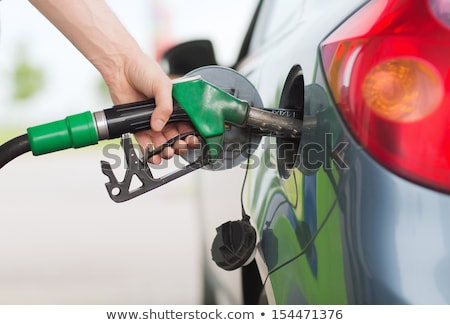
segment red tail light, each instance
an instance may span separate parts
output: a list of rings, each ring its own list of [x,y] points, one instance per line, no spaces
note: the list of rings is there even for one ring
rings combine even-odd
[[[387,168],[408,179],[450,193],[450,0],[373,0],[355,14],[327,38],[321,46],[322,61],[333,97],[343,117],[358,140],[368,153]]]

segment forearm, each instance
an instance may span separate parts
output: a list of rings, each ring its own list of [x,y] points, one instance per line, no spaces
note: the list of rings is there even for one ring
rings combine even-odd
[[[147,98],[155,98],[157,106],[151,118],[151,126],[154,131],[161,132],[173,109],[172,94],[172,84],[169,78],[162,70],[158,63],[143,52],[135,40],[124,27],[117,17],[103,0],[29,0],[52,24],[56,26],[97,69],[101,74],[108,86],[111,97],[114,104],[126,103],[141,100]]]
[[[123,70],[126,57],[141,52],[137,43],[131,36],[108,6],[103,0],[90,0],[86,1],[78,0],[28,0],[73,43],[73,44],[99,71],[107,83],[113,83],[118,68]]]

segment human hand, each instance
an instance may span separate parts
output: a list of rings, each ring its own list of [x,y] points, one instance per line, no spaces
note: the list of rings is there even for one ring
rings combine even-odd
[[[149,98],[155,98],[156,107],[149,122],[151,125],[151,130],[136,133],[135,137],[141,148],[144,152],[148,148],[152,149],[160,146],[181,133],[192,131],[192,127],[186,123],[166,124],[173,110],[172,87],[172,83],[169,77],[163,72],[158,63],[151,58],[143,54],[140,54],[133,57],[127,57],[127,61],[124,62],[122,70],[112,75],[106,75],[105,78],[114,104],[120,104],[134,102]],[[161,163],[161,158],[170,159],[175,154],[182,154],[186,152],[187,148],[195,147],[198,143],[197,137],[188,137],[184,140],[178,140],[175,144],[173,148],[169,147],[165,149],[160,155],[155,155],[150,162],[156,164]]]

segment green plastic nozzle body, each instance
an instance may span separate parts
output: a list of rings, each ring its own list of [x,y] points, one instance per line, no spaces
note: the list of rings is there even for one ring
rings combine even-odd
[[[178,101],[190,118],[195,127],[205,140],[209,151],[210,159],[215,160],[223,148],[225,125],[228,123],[240,126],[244,125],[247,118],[249,110],[249,103],[241,100],[200,78],[182,80],[173,84],[173,97]]]

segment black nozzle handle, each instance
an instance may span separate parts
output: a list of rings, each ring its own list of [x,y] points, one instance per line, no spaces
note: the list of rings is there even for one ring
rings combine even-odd
[[[150,119],[152,114],[156,107],[155,100],[153,99],[147,99],[147,100],[131,103],[116,105],[108,109],[103,110],[103,112],[105,119],[107,130],[105,130],[108,134],[106,138],[111,139],[118,138],[127,133],[135,133],[141,131],[150,129]],[[181,122],[189,122],[190,120],[188,116],[178,103],[174,100],[174,109],[168,123]]]

